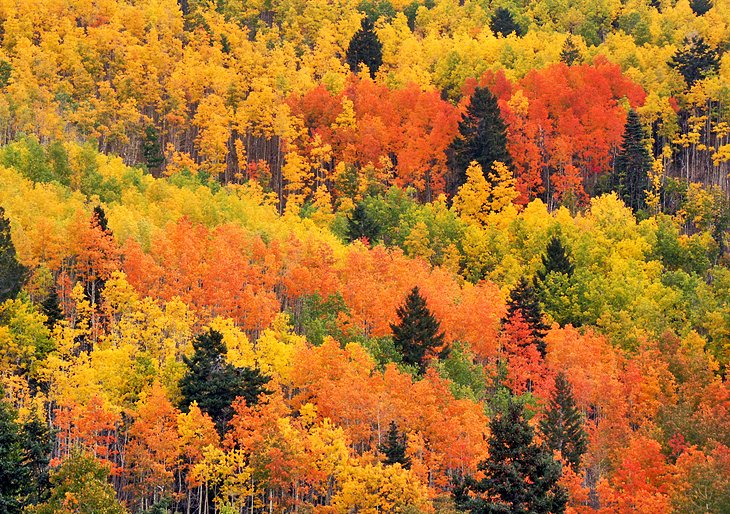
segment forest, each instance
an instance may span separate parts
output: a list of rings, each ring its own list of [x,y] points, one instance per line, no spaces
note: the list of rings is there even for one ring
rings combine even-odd
[[[730,25],[729,0],[5,0],[0,1],[0,514],[254,514],[277,513],[527,514],[730,513]]]

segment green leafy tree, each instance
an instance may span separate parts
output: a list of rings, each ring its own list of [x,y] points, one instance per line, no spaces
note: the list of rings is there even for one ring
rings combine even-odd
[[[407,297],[404,304],[398,308],[396,312],[399,319],[398,324],[391,324],[394,344],[402,356],[402,360],[405,364],[417,366],[421,373],[425,372],[427,358],[444,345],[444,334],[440,330],[440,323],[427,307],[426,301],[421,295],[418,287],[414,287]],[[447,351],[443,348],[438,355],[441,359],[446,357]]]
[[[578,48],[573,41],[573,37],[569,35],[566,39],[560,54],[560,61],[570,66],[572,66],[576,64],[580,64],[582,61],[582,57],[580,52]]]
[[[567,493],[558,483],[561,476],[561,465],[553,459],[550,451],[543,445],[536,444],[533,439],[534,433],[532,428],[524,417],[522,405],[511,400],[504,413],[493,418],[490,423],[489,458],[478,466],[485,476],[479,481],[469,478],[457,491],[456,500],[459,507],[464,510],[469,510],[472,514],[533,513],[537,514],[550,513],[556,514],[565,512]]]
[[[503,7],[498,7],[494,13],[490,20],[490,28],[495,35],[501,35],[505,37],[513,33],[519,36],[523,35],[522,28],[515,22],[514,17],[511,11]]]
[[[360,63],[364,64],[368,67],[371,78],[373,78],[382,64],[382,44],[374,30],[373,23],[367,16],[362,21],[361,28],[355,34],[349,44],[346,54],[346,61],[353,73],[358,73]]]
[[[587,437],[583,427],[583,418],[575,403],[571,386],[564,373],[560,372],[555,378],[555,388],[551,396],[545,416],[540,422],[540,431],[547,445],[551,450],[558,451],[574,470],[578,469],[582,456],[587,450]]]
[[[406,455],[407,445],[406,435],[400,432],[397,423],[391,420],[384,442],[378,446],[378,450],[385,456],[384,464],[389,465],[400,464],[404,469],[409,469],[411,464],[411,459]]]
[[[152,125],[148,125],[145,129],[145,136],[143,142],[143,156],[148,169],[158,169],[165,161],[160,142],[160,138],[159,131]]]
[[[355,208],[347,219],[347,227],[346,231],[347,239],[351,242],[363,238],[367,239],[371,245],[380,237],[381,230],[379,225],[369,214],[365,205],[361,202]]]
[[[668,64],[680,73],[689,87],[693,86],[695,82],[699,81],[709,75],[717,72],[720,60],[717,50],[711,48],[701,36],[696,35],[685,38],[683,42],[683,47],[676,52]]]
[[[0,206],[0,304],[8,299],[15,298],[20,291],[27,273],[27,268],[17,260],[16,251],[11,238],[10,221],[6,218],[4,209]]]
[[[637,113],[631,109],[628,115],[625,127],[621,149],[615,160],[615,171],[614,188],[627,206],[636,211],[646,208],[646,191],[649,186],[648,175],[652,165],[649,151],[644,143],[645,139],[645,134]]]
[[[452,159],[452,167],[456,174],[455,182],[449,189],[453,192],[466,181],[466,171],[472,161],[477,161],[481,166],[486,177],[494,161],[499,161],[510,167],[512,161],[506,147],[507,141],[506,126],[502,118],[496,98],[487,87],[478,87],[472,96],[468,107],[459,124],[459,133],[450,146],[450,151]]]
[[[522,277],[510,294],[507,304],[507,314],[503,322],[513,319],[518,311],[529,328],[535,344],[540,354],[544,357],[546,353],[545,335],[548,328],[543,319],[543,311],[540,304],[539,295],[535,287],[524,277]]]
[[[194,353],[190,358],[182,357],[188,371],[180,381],[180,391],[183,397],[182,408],[186,409],[195,401],[201,410],[210,415],[220,433],[224,432],[233,412],[231,405],[236,398],[243,397],[249,406],[257,403],[261,394],[269,392],[263,387],[269,382],[270,378],[261,374],[259,370],[246,367],[240,369],[225,361],[226,348],[221,334],[213,329],[199,335],[193,343]]]

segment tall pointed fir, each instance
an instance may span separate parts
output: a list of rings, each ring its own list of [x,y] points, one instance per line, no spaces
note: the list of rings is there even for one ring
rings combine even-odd
[[[27,269],[17,260],[16,251],[11,238],[10,223],[9,219],[5,217],[5,210],[0,206],[0,303],[4,302],[5,300],[15,298],[20,291],[27,273]]]
[[[405,469],[409,469],[411,464],[411,459],[406,455],[407,446],[405,433],[401,433],[396,422],[391,420],[384,442],[378,445],[378,449],[385,457],[384,464],[389,465],[399,464]]]
[[[444,333],[440,331],[440,323],[427,307],[426,301],[421,295],[418,287],[414,287],[407,297],[404,304],[398,308],[396,312],[399,319],[399,323],[390,325],[393,336],[394,346],[401,353],[403,363],[417,366],[421,374],[425,372],[427,359],[433,356],[434,352],[439,350],[438,357],[446,357],[446,350],[442,348],[444,344]]]
[[[712,0],[690,0],[690,6],[692,10],[697,16],[701,16],[707,13],[712,8],[714,4],[713,4]]]
[[[145,129],[145,134],[142,151],[145,162],[149,170],[154,170],[159,168],[166,161],[161,146],[159,132],[154,125],[148,125]]]
[[[55,323],[63,319],[63,313],[61,309],[60,301],[55,284],[52,284],[48,294],[41,304],[42,312],[46,315],[47,319],[46,324],[50,330],[55,324]]]
[[[362,19],[361,27],[355,34],[351,40],[346,53],[346,61],[353,73],[357,74],[361,63],[366,65],[369,69],[370,77],[374,79],[378,70],[382,64],[382,44],[374,30],[373,22],[366,17]]]
[[[572,66],[581,63],[582,59],[580,52],[573,39],[573,35],[569,35],[566,39],[562,48],[560,56],[560,60],[568,66]]]
[[[559,451],[565,460],[577,472],[582,457],[587,450],[587,438],[583,425],[583,417],[576,406],[571,386],[564,373],[560,371],[555,380],[555,388],[553,392],[544,418],[540,421],[539,428],[544,440],[549,448],[554,451]]]
[[[503,323],[513,318],[516,312],[520,313],[523,319],[528,326],[537,348],[543,358],[546,356],[546,346],[545,339],[546,331],[549,327],[545,323],[543,319],[543,311],[541,307],[537,290],[525,277],[522,277],[510,294],[507,304],[507,315]]]
[[[574,273],[574,265],[571,261],[568,250],[564,247],[560,238],[554,235],[549,242],[546,248],[546,252],[541,257],[543,265],[543,269],[537,271],[536,275],[538,282],[544,282],[548,274],[553,273],[562,273],[569,277]]]
[[[648,174],[652,167],[651,155],[644,143],[645,139],[645,134],[637,113],[632,109],[628,114],[621,149],[615,160],[615,171],[614,188],[627,206],[635,212],[644,209],[646,205],[646,191],[649,186]]]
[[[501,115],[496,97],[485,87],[477,87],[473,94],[467,109],[459,123],[459,133],[450,146],[449,151],[451,155],[451,166],[456,176],[449,188],[452,195],[466,180],[466,171],[473,160],[480,164],[487,178],[494,162],[498,161],[510,167],[512,163],[511,157],[507,150],[506,125]]]
[[[346,235],[349,242],[364,238],[372,245],[376,242],[380,235],[381,230],[378,224],[370,217],[364,204],[361,201],[347,218],[347,230]]]
[[[718,71],[720,60],[717,50],[711,48],[701,36],[696,35],[685,38],[683,42],[683,47],[677,51],[669,62],[669,66],[675,69],[683,76],[688,87],[692,87],[694,83]]]
[[[509,9],[502,7],[498,7],[494,13],[490,20],[490,28],[495,35],[499,35],[506,37],[514,32],[518,36],[524,35],[523,34],[522,28],[515,22],[513,14]]]
[[[459,490],[457,505],[461,510],[468,510],[473,514],[512,513],[559,514],[565,512],[568,497],[566,492],[558,483],[561,476],[561,467],[544,445],[538,445],[534,440],[534,431],[523,415],[523,406],[511,400],[504,413],[496,416],[490,421],[489,458],[478,465],[484,476],[481,480],[467,479],[466,483]]]

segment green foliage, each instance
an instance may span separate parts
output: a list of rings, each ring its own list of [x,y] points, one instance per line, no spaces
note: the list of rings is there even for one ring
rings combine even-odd
[[[376,73],[382,64],[382,44],[374,30],[372,21],[367,17],[362,20],[361,29],[356,32],[349,44],[346,55],[346,61],[352,72],[357,74],[359,71],[359,65],[364,64],[368,67],[371,78],[375,78]]]
[[[586,434],[583,428],[583,418],[575,403],[571,386],[564,373],[560,372],[556,377],[554,389],[545,415],[540,422],[540,431],[547,446],[554,451],[559,451],[565,460],[577,471],[579,467],[582,456],[588,449],[588,442]]]
[[[222,334],[212,329],[199,335],[193,342],[194,352],[191,358],[183,357],[187,370],[179,385],[182,397],[181,408],[186,409],[195,401],[202,411],[210,415],[220,433],[224,433],[233,413],[231,405],[236,398],[242,397],[248,405],[255,405],[259,400],[259,396],[268,392],[264,387],[271,379],[261,374],[259,370],[245,367],[238,368],[225,361],[225,347]]]
[[[22,506],[29,487],[30,474],[28,468],[25,464],[25,458],[23,446],[23,434],[21,425],[16,421],[16,413],[4,401],[0,401],[0,512],[11,514],[22,512]]]
[[[645,144],[646,137],[637,113],[632,109],[628,114],[621,149],[616,158],[615,167],[616,178],[614,180],[615,190],[628,206],[635,212],[645,209],[646,205],[646,191],[649,186],[648,174],[652,166],[651,156]]]
[[[717,51],[709,46],[701,36],[692,36],[684,39],[682,48],[677,51],[668,64],[680,73],[685,80],[688,87],[692,86],[698,81],[718,71],[719,65],[719,56]]]
[[[387,21],[391,20],[396,15],[396,11],[391,2],[387,0],[362,0],[357,7],[358,11],[364,13],[369,21],[374,24],[381,18]]]
[[[152,125],[148,125],[145,129],[145,136],[143,142],[143,156],[148,169],[157,169],[165,162],[165,158],[161,148],[159,131]]]
[[[490,23],[490,27],[495,35],[500,35],[504,37],[514,33],[518,36],[522,36],[523,34],[522,28],[515,22],[513,14],[509,9],[502,7],[498,7],[491,18]]]
[[[18,261],[15,248],[11,238],[10,223],[9,219],[5,217],[5,212],[4,208],[0,206],[0,303],[4,302],[5,300],[15,298],[19,292],[27,275],[27,268]]]
[[[582,57],[580,52],[578,48],[575,44],[572,36],[568,36],[566,39],[560,54],[560,60],[564,63],[569,66],[580,64],[582,61]]]
[[[8,62],[4,60],[0,60],[0,89],[7,87],[12,74],[12,65]]]
[[[690,0],[690,6],[693,12],[698,16],[702,16],[708,12],[712,8],[714,4],[712,0]]]
[[[504,321],[511,320],[518,311],[529,328],[535,344],[540,354],[544,357],[546,353],[545,336],[548,328],[543,319],[543,312],[539,300],[539,296],[534,286],[523,276],[512,290],[507,303],[507,315]]]
[[[543,282],[549,273],[560,273],[569,277],[573,275],[575,267],[571,260],[568,250],[564,247],[560,237],[554,235],[550,240],[547,246],[545,254],[541,257],[543,266],[543,270],[538,270],[536,277],[539,281]]]
[[[348,241],[354,241],[358,239],[365,238],[371,245],[376,243],[381,233],[381,227],[370,217],[365,205],[361,202],[355,208],[347,219],[347,228],[346,235]]]
[[[52,285],[47,295],[40,305],[43,313],[47,319],[46,324],[51,330],[56,322],[63,320],[63,313],[60,304],[60,300],[58,295],[56,286]]]
[[[405,469],[409,469],[411,464],[411,459],[406,455],[407,445],[407,441],[406,434],[400,432],[396,421],[391,421],[388,431],[386,433],[385,440],[378,446],[378,450],[385,457],[384,462],[387,465],[391,465],[398,464]]]
[[[316,346],[321,345],[325,336],[330,336],[339,341],[343,341],[352,338],[351,334],[347,335],[342,333],[337,323],[339,314],[348,314],[348,308],[340,292],[329,295],[325,300],[317,293],[304,298],[300,315],[294,318],[295,327],[304,334],[309,342]]]
[[[486,379],[484,367],[474,362],[474,357],[464,344],[454,343],[451,347],[448,356],[443,360],[438,362],[435,366],[441,376],[447,379],[451,382],[451,390],[456,398],[467,398],[477,401],[481,400],[484,396],[486,388]]]

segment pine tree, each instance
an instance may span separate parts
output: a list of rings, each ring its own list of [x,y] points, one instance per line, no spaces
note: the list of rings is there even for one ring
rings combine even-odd
[[[549,242],[546,249],[546,253],[542,255],[543,269],[537,271],[536,275],[539,282],[544,282],[548,274],[553,273],[562,273],[569,277],[574,273],[574,264],[572,263],[567,250],[563,245],[559,237],[554,235]]]
[[[627,206],[636,211],[646,208],[646,191],[649,186],[648,174],[652,167],[651,155],[645,145],[645,134],[637,113],[631,109],[628,115],[621,149],[616,158],[614,188]]]
[[[264,386],[269,382],[270,378],[261,374],[259,370],[246,367],[238,368],[225,361],[226,348],[223,342],[223,336],[215,330],[200,334],[193,343],[194,353],[190,358],[184,356],[183,360],[188,370],[179,382],[182,398],[181,407],[186,410],[192,402],[196,402],[202,411],[208,413],[216,424],[218,430],[222,435],[233,414],[231,405],[236,398],[243,397],[249,406],[257,403],[260,395],[268,393]]]
[[[18,261],[16,255],[16,251],[11,238],[10,225],[10,221],[6,218],[4,209],[0,206],[0,304],[8,299],[15,298],[20,291],[27,273],[27,268]]]
[[[456,173],[456,182],[451,188],[453,194],[466,180],[466,171],[472,161],[476,161],[482,168],[486,176],[495,161],[501,162],[510,168],[512,161],[506,147],[507,142],[506,131],[506,126],[502,118],[496,98],[487,87],[482,88],[478,87],[472,96],[466,112],[459,123],[459,134],[449,147],[452,155],[452,167]]]
[[[539,300],[539,296],[534,286],[530,284],[526,278],[522,277],[510,294],[507,304],[507,315],[503,323],[513,318],[518,311],[521,314],[522,318],[529,327],[535,344],[543,359],[546,354],[546,345],[544,340],[548,327],[543,320],[543,312]]]
[[[361,28],[353,37],[346,52],[346,61],[353,73],[357,74],[361,63],[366,65],[369,70],[371,78],[374,78],[376,73],[382,64],[382,44],[374,31],[373,23],[369,18],[365,17],[362,21]]]
[[[364,204],[361,201],[355,208],[351,214],[347,219],[347,239],[351,242],[363,238],[367,239],[371,245],[378,240],[381,231],[379,225],[370,217]]]
[[[399,323],[390,325],[393,334],[394,346],[400,352],[404,363],[417,366],[422,374],[426,371],[426,360],[432,352],[443,346],[444,340],[444,334],[440,330],[440,323],[427,307],[425,299],[421,296],[418,287],[414,287],[407,297],[404,305],[398,307],[397,312]],[[447,352],[443,349],[438,357],[445,357]]]
[[[587,451],[587,437],[583,427],[583,418],[575,403],[571,386],[564,373],[560,372],[555,379],[555,388],[551,397],[549,405],[544,417],[540,422],[540,431],[547,445],[551,450],[559,451],[565,460],[577,471],[583,454]]]
[[[457,499],[459,508],[469,510],[472,514],[505,513],[564,513],[567,502],[567,493],[558,483],[561,476],[561,465],[553,459],[549,450],[543,445],[538,445],[533,441],[534,433],[532,428],[523,416],[523,407],[518,403],[510,401],[504,413],[493,418],[490,423],[489,458],[480,464],[479,468],[485,475],[481,480],[468,479]]]
[[[518,36],[524,35],[523,34],[521,27],[515,22],[514,17],[511,11],[503,7],[499,7],[495,11],[490,21],[490,27],[493,33],[505,37],[514,32]]]
[[[378,450],[385,456],[384,464],[389,465],[399,464],[405,469],[409,469],[411,464],[411,460],[406,454],[407,447],[405,434],[400,432],[396,421],[391,421],[384,442],[378,446]]]
[[[142,150],[146,165],[150,170],[159,168],[165,161],[160,142],[159,131],[152,125],[148,125],[145,129],[145,135]],[[226,36],[223,34],[222,38]]]
[[[16,413],[4,401],[0,401],[0,513],[21,513],[24,498],[28,491],[30,476],[29,470],[25,465],[25,458],[23,446],[23,433],[21,425],[17,421]],[[0,388],[0,399],[3,392]]]
[[[61,309],[59,297],[55,285],[52,285],[48,294],[41,304],[42,311],[46,315],[47,319],[46,324],[49,328],[53,328],[55,323],[63,319],[63,313]]]
[[[701,16],[708,12],[713,6],[712,0],[690,0],[690,6],[692,10],[697,16]]]
[[[104,209],[100,205],[94,206],[92,217],[96,222],[103,232],[108,234],[112,234],[108,226],[108,220],[105,213]]]
[[[29,490],[28,503],[36,504],[44,500],[50,487],[49,474],[49,465],[54,443],[48,425],[42,420],[34,417],[23,424],[23,433],[25,462],[30,478],[28,482]]]
[[[696,82],[718,71],[720,59],[717,50],[710,48],[701,36],[695,35],[684,39],[682,49],[678,50],[669,62],[670,67],[675,68],[683,76],[689,88]]]
[[[573,37],[569,35],[566,39],[561,52],[560,57],[560,61],[570,66],[581,63],[582,59],[580,52],[578,48],[573,41]]]

